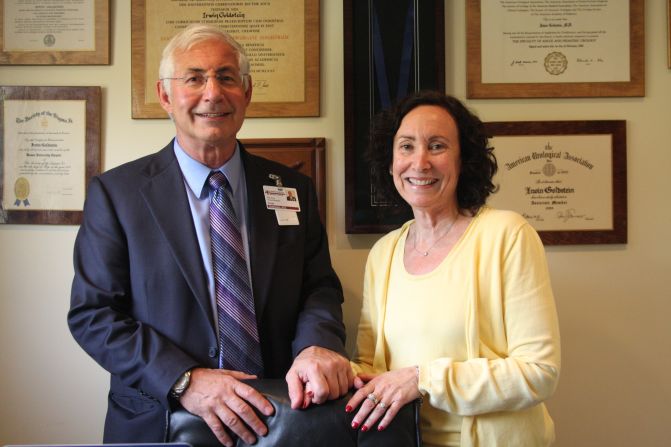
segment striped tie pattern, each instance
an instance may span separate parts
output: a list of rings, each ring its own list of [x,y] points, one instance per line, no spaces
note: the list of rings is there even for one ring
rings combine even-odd
[[[262,360],[254,306],[245,254],[237,218],[230,197],[230,185],[222,172],[214,171],[208,178],[208,182],[213,191],[210,206],[210,232],[220,340],[219,367],[262,376]]]

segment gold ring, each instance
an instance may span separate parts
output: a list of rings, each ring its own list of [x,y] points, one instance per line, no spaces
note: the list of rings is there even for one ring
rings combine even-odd
[[[372,393],[370,393],[369,395],[368,393],[367,399],[371,400],[374,404],[377,404],[378,402],[378,400],[376,396]]]

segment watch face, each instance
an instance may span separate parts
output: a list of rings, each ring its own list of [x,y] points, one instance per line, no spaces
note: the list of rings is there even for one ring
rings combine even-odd
[[[177,397],[181,396],[184,392],[188,386],[190,382],[190,371],[187,371],[179,378],[172,388],[172,393]]]

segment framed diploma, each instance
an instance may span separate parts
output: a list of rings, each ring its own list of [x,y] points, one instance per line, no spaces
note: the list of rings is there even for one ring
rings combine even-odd
[[[100,173],[100,129],[101,91],[99,87],[48,87],[0,86],[0,214],[0,223],[15,224],[64,224],[75,225],[81,223],[86,187],[93,176]]]
[[[0,65],[96,65],[109,64],[109,0],[0,0]]]
[[[247,111],[247,117],[281,117],[320,116],[320,59],[319,0],[241,0],[234,2],[204,2],[200,0],[131,0],[131,24],[132,118],[168,118],[161,107],[156,92],[156,84],[162,51],[171,37],[192,23],[216,25],[231,34],[245,49],[250,60],[253,89],[252,101]]]
[[[534,226],[545,244],[621,244],[627,241],[626,121],[555,121],[551,122],[493,122],[485,123],[499,168],[494,181],[500,188],[490,199],[491,206],[518,211]]]
[[[412,217],[409,211],[400,212],[399,208],[392,205],[370,185],[370,165],[364,159],[370,122],[374,115],[411,93],[425,89],[444,90],[445,67],[444,32],[444,0],[344,0],[345,143],[346,233],[384,233],[398,227],[402,223]]]
[[[644,64],[644,0],[610,0],[588,1],[545,0],[541,2],[525,2],[502,0],[467,0],[467,98],[592,97],[624,97],[645,95]]]

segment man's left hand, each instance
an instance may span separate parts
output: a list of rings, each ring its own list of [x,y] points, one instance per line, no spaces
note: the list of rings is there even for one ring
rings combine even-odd
[[[312,346],[301,351],[294,361],[292,366],[288,372],[286,378],[292,409],[307,408],[311,403],[320,404],[328,400],[336,399],[346,393],[353,386],[353,373],[349,361],[341,355],[328,349],[316,346]]]

